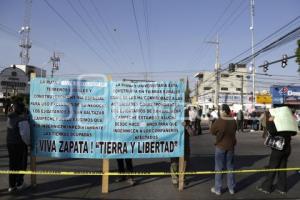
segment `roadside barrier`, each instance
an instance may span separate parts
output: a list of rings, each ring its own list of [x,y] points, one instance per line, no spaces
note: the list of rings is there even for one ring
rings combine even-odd
[[[170,172],[138,172],[128,173],[110,172],[106,173],[100,172],[91,172],[59,171],[22,171],[4,170],[0,170],[0,174],[4,175],[5,174],[16,174],[37,175],[45,175],[66,176],[119,176],[170,176],[171,174],[184,175],[203,175],[222,174],[233,173],[237,174],[246,173],[258,173],[267,172],[288,171],[300,171],[300,167],[293,167],[293,168],[261,169],[255,169],[235,170],[213,171],[193,171],[172,173]]]

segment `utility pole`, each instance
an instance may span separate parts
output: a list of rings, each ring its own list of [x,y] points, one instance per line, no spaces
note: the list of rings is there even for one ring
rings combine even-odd
[[[251,34],[251,47],[252,59],[251,63],[252,73],[252,93],[253,91],[252,98],[252,109],[255,110],[255,70],[255,65],[254,48],[254,0],[250,0],[251,18],[251,24],[250,28]]]
[[[219,107],[219,96],[220,80],[220,73],[219,75],[220,69],[219,52],[220,52],[219,49],[219,38],[217,33],[217,37],[216,41],[209,41],[206,43],[215,44],[216,46],[216,55],[215,72],[216,76],[215,76],[216,78],[215,83],[216,81],[215,86],[215,92],[214,105],[217,110]]]
[[[241,101],[242,111],[244,111],[243,98],[243,94],[244,90],[243,92],[244,82],[244,75],[242,75],[241,78]]]
[[[32,46],[30,39],[30,33],[31,27],[30,29],[31,8],[32,0],[26,0],[25,3],[25,12],[23,26],[22,26],[20,31],[19,32],[21,39],[20,44],[21,50],[20,54],[21,62],[22,65],[27,65],[29,62],[30,57],[29,55],[29,51]]]
[[[52,64],[51,77],[53,78],[54,71],[55,71],[59,70],[60,60],[60,56],[55,53],[55,52],[54,50],[53,55],[54,56],[50,57],[50,62],[52,62]]]

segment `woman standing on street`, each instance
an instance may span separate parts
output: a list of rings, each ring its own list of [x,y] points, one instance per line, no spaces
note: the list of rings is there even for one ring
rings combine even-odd
[[[273,148],[270,149],[272,150],[270,158],[268,167],[271,169],[276,168],[287,168],[287,166],[288,158],[291,152],[291,136],[295,136],[297,132],[289,131],[284,131],[278,132],[275,126],[274,121],[274,117],[269,114],[271,113],[267,111],[265,114],[266,116],[266,129],[269,133],[270,134],[274,136],[280,136],[284,138],[285,142],[284,146],[282,150],[278,150]],[[280,171],[276,172],[268,172],[266,180],[260,185],[262,186],[257,187],[257,190],[266,193],[271,193],[275,188],[275,190],[281,194],[286,194],[287,192],[287,172],[285,171]],[[273,182],[276,175],[277,174],[278,175],[277,182],[274,189],[274,187],[273,186]]]

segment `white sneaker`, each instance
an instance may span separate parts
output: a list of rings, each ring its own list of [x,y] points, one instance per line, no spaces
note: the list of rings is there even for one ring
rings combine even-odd
[[[16,187],[9,187],[8,190],[9,194],[10,193],[16,190]]]
[[[232,195],[236,194],[235,193],[235,191],[230,189],[229,188],[229,193]]]
[[[177,183],[178,185],[178,180],[179,179],[175,178],[170,179],[172,180],[172,184],[176,185]]]
[[[128,178],[127,181],[131,186],[134,186],[136,183],[136,181],[132,178]]]
[[[212,186],[211,191],[211,192],[219,196],[220,194],[221,196],[221,192],[220,191],[216,191],[214,186],[213,188]]]

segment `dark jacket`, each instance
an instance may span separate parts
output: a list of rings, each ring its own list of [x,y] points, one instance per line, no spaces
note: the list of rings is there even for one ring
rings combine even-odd
[[[216,136],[216,140],[215,145],[219,148],[223,150],[233,150],[235,145],[236,145],[236,133],[237,127],[236,122],[234,119],[234,118],[228,116],[226,117],[222,117],[216,120],[212,125],[210,130],[212,134]]]
[[[298,133],[294,131],[282,131],[278,132],[275,125],[273,121],[268,121],[270,122],[266,123],[266,128],[269,133],[274,136],[280,136],[284,137],[285,141],[285,145],[284,148],[288,147],[290,146],[291,136],[294,136]]]
[[[19,128],[18,123],[22,121],[27,120],[26,118],[18,115],[19,114],[14,113],[10,113],[8,116],[7,125],[7,144],[19,144],[24,143],[20,134],[20,132]]]

